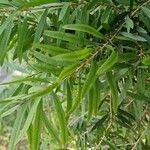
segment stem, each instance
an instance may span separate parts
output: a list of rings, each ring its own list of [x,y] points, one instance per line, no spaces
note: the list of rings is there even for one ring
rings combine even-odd
[[[131,150],[135,150],[137,146],[141,140],[142,138],[145,134],[147,130],[147,128],[145,128],[145,129],[142,133],[140,137],[139,137],[137,141],[134,145]]]

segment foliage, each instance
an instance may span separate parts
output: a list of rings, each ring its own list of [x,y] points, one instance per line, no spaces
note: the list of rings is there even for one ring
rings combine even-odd
[[[12,66],[17,65],[13,70],[18,70],[23,73],[21,77],[16,76],[13,81],[1,83],[1,87],[9,85],[8,90],[11,89],[9,96],[1,97],[0,104],[0,112],[1,118],[14,114],[16,115],[9,143],[8,150],[13,150],[20,140],[27,135],[30,150],[68,148],[77,149],[103,149],[103,148],[128,150],[129,149],[150,149],[150,123],[149,119],[150,113],[150,74],[149,70],[150,60],[150,0],[100,0],[65,0],[61,1],[57,0],[0,0],[0,62],[1,66],[5,64],[9,70]]]

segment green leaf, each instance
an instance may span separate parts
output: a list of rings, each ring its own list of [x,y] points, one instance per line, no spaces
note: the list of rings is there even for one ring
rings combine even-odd
[[[95,100],[96,96],[96,92],[94,88],[92,87],[89,92],[88,101],[88,114],[87,119],[90,120],[91,119],[94,112],[95,105],[96,103],[95,104],[96,101]]]
[[[44,72],[49,74],[53,74],[57,76],[60,74],[61,70],[61,68],[60,67],[56,67],[52,65],[46,63],[40,62],[36,62],[38,63],[34,63],[30,65],[37,71],[41,72],[45,73]]]
[[[14,125],[13,126],[12,133],[11,131],[11,136],[9,141],[8,150],[14,150],[15,148],[15,144],[17,140],[18,136],[20,132],[21,124],[23,120],[25,112],[27,108],[27,105],[25,104],[21,106],[18,111],[17,114]]]
[[[143,64],[149,66],[150,64],[150,56],[148,57],[144,57],[143,61],[142,62]]]
[[[12,6],[10,2],[5,0],[1,0],[0,3],[0,7],[2,4],[2,7],[6,6],[11,7]]]
[[[100,104],[101,104],[101,89],[100,91],[101,87],[101,84],[99,80],[100,79],[96,79],[95,84],[93,86],[93,90],[95,91],[95,95],[93,105],[93,114],[96,116],[98,112]]]
[[[92,52],[92,49],[85,48],[85,49],[72,52],[64,54],[57,55],[52,57],[47,56],[36,51],[34,51],[32,52],[34,56],[43,62],[47,63],[51,65],[58,66],[58,65],[63,66],[69,65],[73,63],[74,62],[84,59],[89,56]]]
[[[13,19],[12,17],[9,21],[9,24],[7,26],[7,30],[5,30],[0,44],[0,64],[3,64],[4,58],[6,54],[7,50],[7,47],[9,43],[10,37],[12,31],[13,25],[14,27]]]
[[[150,20],[146,14],[145,15],[146,12],[141,11],[140,16],[139,16],[141,21],[144,23],[148,30],[149,32],[150,30]]]
[[[23,136],[24,136],[28,129],[33,120],[33,116],[34,118],[39,102],[40,104],[41,99],[36,99],[38,100],[34,101],[34,103],[31,108],[26,120],[24,124],[23,128],[20,133],[17,139],[15,144],[17,144]]]
[[[32,148],[33,139],[32,141],[33,132],[33,125],[31,123],[27,131],[28,142],[30,147],[31,150]],[[26,117],[28,113],[26,111]]]
[[[0,103],[5,103],[3,104],[7,103],[11,103],[9,104],[14,103],[16,103],[18,99],[19,100],[25,98],[29,97],[25,94],[21,94],[19,95],[13,96],[8,98],[4,98],[6,99],[0,101]]]
[[[20,79],[8,82],[2,83],[0,83],[0,85],[2,85],[15,84],[25,82],[33,81],[34,82],[42,82],[49,83],[49,81],[44,79],[42,79],[38,77],[34,77],[28,76],[30,77],[27,77]]]
[[[72,30],[84,32],[88,33],[92,35],[101,39],[104,39],[104,36],[94,28],[88,25],[82,24],[67,24],[69,25],[64,25],[63,28],[68,30]]]
[[[118,62],[118,53],[114,51],[113,51],[110,56],[98,69],[96,75],[99,76],[103,74],[109,70],[114,64]]]
[[[119,99],[118,95],[118,91],[114,76],[113,76],[112,72],[107,72],[107,77],[111,92],[112,98],[112,106],[114,113],[116,113],[118,108]]]
[[[84,84],[82,90],[82,94],[81,94],[83,98],[86,94],[87,94],[95,82],[97,76],[96,75],[97,69],[97,65],[95,61],[93,61],[89,72],[87,76]]]
[[[64,19],[68,9],[70,5],[70,3],[65,3],[60,12],[59,17],[59,21],[62,21]]]
[[[45,26],[46,22],[47,15],[48,11],[46,10],[45,10],[41,17],[36,29],[36,31],[34,37],[34,41],[35,43],[40,41],[41,36]]]
[[[73,101],[72,91],[71,84],[68,80],[67,83],[67,112],[71,109]]]
[[[12,14],[6,18],[6,19],[0,27],[0,35],[5,31],[3,30],[8,29],[6,28],[10,25],[8,24],[12,24],[12,22],[15,16],[17,16],[17,13],[14,13]]]
[[[108,117],[108,114],[105,114],[104,116],[95,123],[91,130],[93,131],[94,130],[102,126],[104,122]]]
[[[87,57],[92,53],[92,49],[86,48],[85,49],[72,52],[65,54],[58,55],[51,58],[57,61],[68,62],[75,62],[83,59]]]
[[[60,74],[59,77],[60,80],[64,80],[64,79],[69,77],[69,76],[73,74],[71,73],[74,73],[77,68],[79,65],[80,64],[74,64],[70,66],[64,68]]]
[[[59,123],[61,130],[61,134],[62,142],[63,146],[67,141],[68,134],[67,123],[65,117],[65,113],[63,109],[60,101],[55,93],[53,93],[53,97],[56,111],[58,116]]]
[[[7,116],[11,114],[18,109],[19,105],[15,105],[15,106],[9,109],[1,114],[0,115],[2,118]]]
[[[131,34],[133,33],[121,32],[122,35],[128,39],[125,40],[132,40],[137,41],[146,42],[146,40],[142,37],[137,35]]]
[[[141,68],[137,69],[137,93],[141,94],[145,94],[146,86],[146,77],[145,70],[143,69],[139,69]]]
[[[125,20],[127,28],[127,32],[130,33],[130,29],[133,29],[134,28],[134,24],[133,21],[128,17],[130,16],[126,16]]]
[[[22,61],[23,53],[23,49],[25,44],[26,36],[28,31],[27,16],[25,16],[22,23],[21,17],[19,18],[18,29],[18,37],[17,41],[16,52],[20,62]]]
[[[35,51],[34,51],[31,53],[35,56],[34,57],[41,61],[43,62],[41,63],[45,63],[50,65],[53,66],[57,67],[58,66],[66,66],[72,64],[72,62],[66,62],[62,60],[59,61],[58,59],[58,61],[54,59],[55,57],[54,58],[47,55],[45,55],[39,52]]]
[[[74,103],[70,109],[66,114],[66,118],[69,119],[70,115],[79,107],[82,100],[81,89],[81,80],[79,77],[78,91],[78,93],[74,101],[76,101]]]
[[[41,88],[43,89],[36,91],[38,92],[32,93],[32,94],[27,97],[29,97],[33,99],[38,98],[36,97],[40,97],[47,94],[52,92],[54,88],[55,89],[60,83],[58,82],[54,82],[54,83],[46,87],[47,88]]]
[[[38,43],[33,43],[33,48],[36,48],[48,53],[53,56],[57,55],[71,52],[72,51],[64,48],[63,48],[51,45],[40,44]]]
[[[37,108],[36,112],[35,119],[33,126],[32,142],[32,146],[31,146],[33,150],[39,150],[40,146],[40,142],[42,131],[42,119],[43,107],[43,103],[44,102],[40,101]]]
[[[122,114],[118,114],[117,117],[119,120],[120,121],[126,126],[130,129],[132,128],[133,124],[133,122],[131,121],[123,115]]]
[[[86,40],[78,37],[75,35],[70,33],[66,33],[59,31],[53,31],[45,30],[44,33],[44,35],[49,37],[54,38],[61,40],[71,42],[69,43],[81,44],[85,45],[83,44],[90,42]]]
[[[124,110],[120,109],[118,109],[118,113],[122,114],[123,116],[128,118],[133,121],[136,121],[135,117],[130,113]]]
[[[112,8],[110,7],[106,7],[106,8],[103,12],[101,18],[101,22],[104,28],[107,30],[110,28],[109,22],[112,11]]]
[[[54,125],[49,121],[45,113],[42,113],[42,117],[43,123],[47,129],[50,135],[59,143],[60,143],[59,135],[57,130],[55,128],[54,130]]]
[[[38,63],[32,63],[31,66],[37,71],[50,74],[53,74],[57,76],[60,74],[61,70],[62,69],[57,67],[44,63],[40,63],[42,62]]]
[[[142,7],[141,9],[144,14],[150,19],[150,9],[146,8],[147,7]]]

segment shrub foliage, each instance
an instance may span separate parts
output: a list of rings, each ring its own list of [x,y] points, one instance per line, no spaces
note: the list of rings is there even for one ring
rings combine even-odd
[[[9,82],[2,82],[0,87],[9,85],[8,90],[13,88],[8,97],[4,96],[0,101],[0,112],[1,118],[15,114],[15,119],[8,147],[8,150],[13,150],[21,139],[26,136],[31,150],[64,148],[81,149],[93,148],[94,149],[102,149],[108,147],[109,149],[120,150],[150,149],[150,123],[149,119],[150,115],[150,69],[149,71],[150,59],[150,0],[61,0],[0,0],[0,64],[5,66],[10,70],[18,70],[22,73],[21,77],[16,75],[13,80]]]

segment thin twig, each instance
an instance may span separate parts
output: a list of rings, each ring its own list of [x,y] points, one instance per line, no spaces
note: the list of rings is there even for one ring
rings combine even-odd
[[[145,134],[147,130],[147,126],[144,131],[143,131],[141,135],[138,139],[136,143],[134,145],[131,150],[135,150],[137,146],[141,140],[142,138]]]

